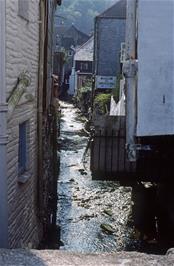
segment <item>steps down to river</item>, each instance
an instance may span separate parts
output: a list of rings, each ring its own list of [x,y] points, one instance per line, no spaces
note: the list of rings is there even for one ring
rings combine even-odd
[[[145,266],[154,265],[163,266],[174,265],[174,249],[170,249],[165,256],[149,255],[141,253],[133,252],[121,252],[109,254],[108,253],[94,254],[88,255],[90,254],[78,254],[52,250],[5,250],[1,249],[0,252],[0,265],[7,266],[66,266],[70,265],[81,266],[91,265],[92,266],[100,266],[115,265],[122,266],[120,265],[131,266]]]

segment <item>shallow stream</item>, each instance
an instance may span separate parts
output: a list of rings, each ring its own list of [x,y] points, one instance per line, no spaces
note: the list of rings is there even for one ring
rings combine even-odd
[[[89,161],[84,168],[82,160],[87,144],[88,138],[84,131],[85,120],[79,111],[71,103],[61,102],[62,117],[61,122],[61,129],[59,141],[60,147],[60,173],[58,181],[58,201],[57,224],[60,228],[60,238],[62,245],[59,249],[75,252],[93,253],[94,252],[112,252],[126,250],[136,250],[141,249],[142,238],[140,242],[140,232],[136,232],[135,225],[132,220],[132,209],[136,202],[132,202],[133,191],[132,186],[121,186],[119,182],[107,181],[97,181],[93,180],[89,168]],[[140,218],[145,216],[140,212],[136,219],[137,225],[145,222]],[[138,197],[138,209],[141,210],[141,197]],[[136,198],[141,193],[141,191],[136,191]],[[144,229],[140,225],[140,231]],[[148,225],[148,220],[146,224]]]

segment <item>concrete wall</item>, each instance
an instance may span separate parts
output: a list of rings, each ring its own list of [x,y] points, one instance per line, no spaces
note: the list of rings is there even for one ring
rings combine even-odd
[[[142,136],[165,135],[174,134],[174,88],[174,27],[173,29],[174,21],[174,1],[170,0],[162,1],[164,0],[157,0],[146,1],[139,1],[138,20],[138,89],[137,94],[138,104],[137,117],[138,115],[137,136]]]
[[[95,40],[95,64],[96,74],[100,76],[116,76],[119,72],[120,74],[120,58],[121,42],[125,42],[125,20],[123,19],[109,18],[99,17],[96,19]]]
[[[7,94],[8,99],[17,83],[18,78],[22,72],[27,71],[29,76],[31,77],[31,83],[21,98],[10,117],[8,117],[8,136],[9,136],[7,148],[7,165],[8,201],[8,210],[9,216],[8,220],[9,230],[9,243],[10,247],[15,247],[37,246],[39,239],[39,224],[37,216],[37,206],[36,202],[37,190],[37,133],[37,100],[38,76],[39,44],[39,0],[29,1],[28,21],[18,15],[18,0],[6,1],[6,72]],[[19,124],[25,121],[28,121],[27,138],[27,170],[25,173],[27,177],[24,183],[19,183],[18,164],[19,132]],[[30,94],[30,101],[25,95]]]

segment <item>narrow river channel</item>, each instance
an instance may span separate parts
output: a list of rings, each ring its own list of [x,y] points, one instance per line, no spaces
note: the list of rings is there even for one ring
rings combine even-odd
[[[84,131],[84,126],[85,120],[80,113],[72,104],[65,102],[61,102],[61,107],[62,113],[60,139],[59,138],[60,148],[60,173],[58,181],[58,200],[57,223],[60,227],[60,239],[63,245],[59,248],[67,251],[88,253],[99,252],[112,252],[126,250],[137,250],[141,244],[135,235],[134,225],[131,221],[132,201],[132,186],[121,186],[118,182],[108,181],[97,181],[93,180],[89,169],[89,163],[85,169],[82,160],[85,149],[87,145],[88,139]]]

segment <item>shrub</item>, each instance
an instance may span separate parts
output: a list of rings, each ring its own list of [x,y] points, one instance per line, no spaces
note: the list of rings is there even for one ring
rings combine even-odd
[[[111,94],[109,93],[101,93],[103,94],[99,94],[95,97],[94,102],[94,109],[97,113],[102,114],[106,114],[110,108]]]
[[[89,109],[91,106],[91,88],[89,87],[83,87],[79,89],[75,98],[75,100],[76,104],[81,111],[85,114],[87,114],[89,110]]]

